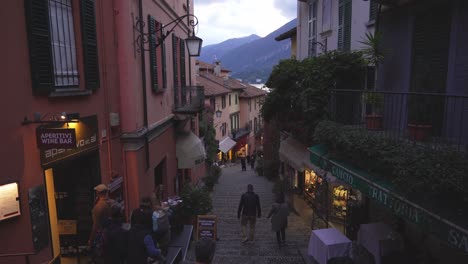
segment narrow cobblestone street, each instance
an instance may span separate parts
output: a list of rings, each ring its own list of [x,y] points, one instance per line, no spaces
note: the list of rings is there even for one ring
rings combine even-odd
[[[271,231],[271,227],[270,220],[266,218],[273,202],[273,196],[272,191],[273,183],[269,181],[264,177],[256,176],[253,170],[241,171],[241,166],[239,164],[229,167],[223,168],[223,172],[212,194],[213,202],[213,214],[217,215],[218,219],[218,237],[216,253],[213,263],[241,263],[245,264],[256,263],[304,263],[299,250],[307,247],[310,233],[310,230],[303,219],[293,213],[290,214],[288,221],[288,227],[286,231],[286,239],[287,245],[279,249],[276,242],[275,233]],[[237,218],[237,209],[241,194],[246,192],[248,183],[253,184],[254,190],[260,197],[260,201],[262,209],[262,217],[257,221],[254,241],[242,245],[240,232],[241,232],[240,224]],[[187,256],[187,260],[192,263],[195,259],[193,241]]]

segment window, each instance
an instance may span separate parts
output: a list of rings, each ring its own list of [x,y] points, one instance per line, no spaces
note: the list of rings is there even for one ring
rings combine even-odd
[[[254,99],[254,110],[258,109],[257,108],[257,99]]]
[[[322,9],[322,31],[326,31],[331,30],[331,26],[332,8],[332,0],[323,0]]]
[[[248,100],[249,111],[250,113],[252,109],[251,104],[251,99]]]
[[[216,112],[215,105],[215,98],[210,98],[210,105]]]
[[[79,77],[76,56],[76,52],[75,33],[73,23],[73,17],[72,4],[71,0],[49,0],[49,12],[52,54],[54,80],[54,84],[56,87],[65,88],[71,86],[79,86]]]
[[[315,2],[309,3],[308,28],[308,57],[314,57],[317,55],[316,52],[316,46],[317,38],[316,40],[317,30],[317,1],[313,1]]]
[[[232,103],[231,98],[231,94],[229,94],[229,106],[231,106],[231,101]]]
[[[235,97],[235,103],[237,106],[238,102],[238,94],[236,94]]]
[[[258,129],[258,122],[256,116],[254,119],[254,132],[256,133]]]
[[[222,101],[221,104],[222,102],[222,109],[225,109],[226,107],[226,95],[224,95],[221,97]]]
[[[350,0],[339,0],[339,16],[338,39],[338,50],[343,51],[350,51],[351,45],[351,33],[352,1]]]
[[[226,135],[227,127],[227,123],[223,123],[221,127],[222,129],[222,136],[224,137]]]
[[[32,86],[34,93],[47,95],[54,91],[67,90],[71,89],[75,90],[80,88],[80,80],[84,75],[84,89],[94,90],[99,87],[99,72],[96,31],[95,0],[74,1],[70,0],[25,0],[25,6],[27,23]],[[77,57],[77,45],[83,45],[83,68],[84,74],[80,75],[78,63],[82,59]],[[81,24],[81,38],[76,36],[74,25]],[[81,23],[77,23],[75,17],[78,13],[82,16],[79,17]],[[75,7],[79,7],[81,12],[77,11]]]
[[[249,123],[249,130],[252,130],[252,120],[250,120]]]

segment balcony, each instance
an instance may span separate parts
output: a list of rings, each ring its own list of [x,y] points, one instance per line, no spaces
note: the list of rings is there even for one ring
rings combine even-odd
[[[240,128],[236,130],[233,130],[231,131],[232,139],[236,140],[236,141],[245,136],[249,134],[250,132],[251,131],[249,126],[247,124],[244,128]]]
[[[201,86],[188,86],[184,87],[179,87],[174,89],[174,108],[173,112],[177,114],[195,114],[203,110],[205,97],[204,94],[204,88]]]
[[[389,138],[398,139],[417,144],[428,145],[435,148],[440,147],[449,147],[465,153],[468,145],[468,96],[464,96],[430,93],[396,92],[374,92],[358,90],[334,90],[331,95],[329,108],[331,120],[343,124],[358,127],[362,127]]]

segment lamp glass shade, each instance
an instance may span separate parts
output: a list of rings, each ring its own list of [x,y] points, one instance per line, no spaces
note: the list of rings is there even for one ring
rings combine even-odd
[[[197,37],[194,35],[192,35],[185,39],[186,47],[187,45],[188,52],[190,56],[200,56],[201,49],[203,40],[202,39]]]
[[[216,112],[215,110],[216,117],[219,118],[221,117],[222,111],[218,110]]]

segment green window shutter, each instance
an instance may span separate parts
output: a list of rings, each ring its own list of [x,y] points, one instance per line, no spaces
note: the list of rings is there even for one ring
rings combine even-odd
[[[345,2],[344,9],[344,21],[343,36],[344,34],[343,43],[343,50],[346,51],[350,51],[351,49],[351,28],[352,20],[351,22],[352,14],[352,2],[353,1],[349,0]]]
[[[184,87],[186,86],[186,64],[185,45],[185,41],[181,39],[180,40],[180,68],[181,82],[181,86]]]
[[[174,84],[174,99],[177,104],[179,101],[178,87],[179,85],[178,66],[178,58],[177,53],[178,55],[177,49],[178,51],[178,44],[177,46],[178,38],[174,35],[176,34],[172,34],[172,41],[173,61],[173,74],[174,80],[173,78]]]
[[[156,22],[154,18],[150,15],[148,15],[148,19],[149,47],[150,55],[149,53],[150,59],[150,69],[151,83],[151,87],[153,91],[157,91],[158,89],[158,74],[157,67],[156,46]]]
[[[374,0],[371,0],[370,3],[369,20],[370,21],[372,21],[376,19],[377,11],[378,7],[378,3]]]
[[[167,71],[166,52],[166,48],[165,41],[163,41],[161,45],[161,50],[162,68],[162,78],[163,84],[162,82],[163,88],[165,88],[167,87]],[[160,36],[162,37],[163,32],[162,30],[163,26],[164,25],[160,24]]]
[[[340,0],[339,3],[339,11],[338,20],[339,18],[338,25],[338,50],[343,51],[344,42],[343,41],[343,32],[344,14],[344,7],[343,0]]]
[[[52,54],[50,38],[49,19],[49,11],[48,0],[25,0],[25,14],[27,26],[29,47],[30,63],[32,87],[34,94],[48,94],[53,90],[54,84]]]
[[[95,0],[80,0],[81,8],[81,18],[82,34],[84,61],[84,68],[86,84],[86,89],[96,90],[99,86],[100,83],[99,76],[98,47],[97,46],[96,22],[95,5]]]
[[[352,0],[339,0],[339,6],[338,41],[338,50],[343,51],[350,51],[351,41],[351,26]]]

